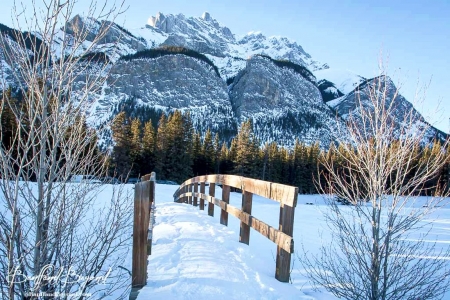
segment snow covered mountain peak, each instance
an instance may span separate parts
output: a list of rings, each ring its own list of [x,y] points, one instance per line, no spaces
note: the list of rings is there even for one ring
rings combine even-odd
[[[201,18],[206,21],[211,21],[213,20],[210,15],[209,12],[205,12],[203,13]]]
[[[95,124],[101,125],[112,119],[119,110],[126,110],[133,116],[138,116],[144,121],[174,109],[189,110],[196,129],[203,133],[208,129],[220,134],[228,141],[236,133],[239,122],[253,118],[255,132],[262,143],[276,141],[281,145],[292,146],[296,138],[309,144],[319,141],[322,147],[327,147],[335,138],[336,128],[343,128],[345,116],[356,108],[355,96],[361,95],[367,99],[364,87],[370,86],[372,81],[348,71],[336,70],[314,60],[297,41],[278,36],[267,36],[257,30],[237,38],[230,29],[220,23],[207,12],[198,17],[187,17],[182,14],[164,14],[160,12],[148,19],[147,26],[130,30],[106,21],[88,20],[80,16],[73,18],[64,29],[68,36],[84,30],[87,35],[80,49],[84,51],[98,35],[98,30],[105,26],[108,30],[91,50],[95,54],[106,53],[111,69],[101,94],[92,96],[96,99],[90,114]],[[5,86],[15,85],[11,77],[11,65],[3,57],[0,48],[0,75],[6,82]],[[395,90],[395,85],[386,77],[386,85],[390,92]],[[409,108],[407,99],[400,99],[399,112],[402,107]],[[65,35],[55,37],[55,51]],[[433,139],[437,131],[431,129],[428,136]],[[9,32],[10,28],[0,27],[0,32]],[[425,123],[419,117],[416,122]],[[104,137],[105,142],[111,138]]]
[[[150,17],[147,24],[152,27],[159,29],[168,34],[180,34],[187,35],[191,38],[201,37],[209,39],[218,37],[227,41],[228,42],[234,42],[234,37],[229,28],[222,26],[214,19],[211,16],[208,12],[204,12],[201,17],[187,17],[182,14],[175,15],[171,14],[165,15],[160,12],[155,16]]]

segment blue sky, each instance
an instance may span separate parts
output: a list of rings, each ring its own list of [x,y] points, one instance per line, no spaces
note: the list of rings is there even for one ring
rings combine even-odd
[[[188,1],[176,0],[127,0],[126,4],[129,8],[125,14],[118,19],[118,23],[128,28],[140,27],[146,24],[148,18],[158,12],[175,14],[182,13],[187,16],[200,16],[206,10],[222,24],[228,27],[237,35],[242,35],[250,31],[260,31],[266,35],[285,36],[298,42],[314,59],[339,69],[348,69],[365,77],[375,76],[378,72],[378,64],[381,51],[388,66],[389,75],[402,83],[401,93],[421,111],[429,122],[445,132],[449,132],[450,104],[449,72],[450,64],[449,54],[450,44],[450,0],[415,0],[409,1],[391,0],[363,1],[339,0],[306,1],[296,0],[289,1],[261,0],[238,1],[232,0],[223,1],[203,0]],[[0,23],[11,25],[10,9],[14,0],[3,0],[0,15]],[[414,101],[417,88],[429,84],[425,99],[421,101]],[[80,0],[77,7],[81,13],[88,0]]]

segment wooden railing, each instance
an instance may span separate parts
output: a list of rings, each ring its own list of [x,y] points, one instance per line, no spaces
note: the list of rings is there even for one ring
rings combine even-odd
[[[132,272],[132,290],[129,299],[136,299],[137,295],[139,289],[146,285],[147,279],[147,261],[148,255],[151,255],[152,241],[152,234],[154,222],[155,194],[155,188],[156,176],[154,172],[150,174],[146,175],[141,178],[141,182],[135,184],[134,210],[133,233]]]
[[[184,202],[195,206],[199,205],[200,210],[204,210],[204,201],[208,201],[208,215],[214,216],[214,205],[221,207],[220,223],[226,226],[228,225],[228,213],[240,219],[240,232],[239,241],[248,245],[250,237],[250,227],[254,229],[266,237],[277,245],[277,253],[275,278],[282,282],[289,282],[291,255],[294,251],[293,229],[294,221],[294,213],[296,205],[298,192],[298,188],[290,186],[233,175],[206,175],[192,178],[184,182],[174,194],[174,202]],[[251,215],[253,194],[259,195],[266,198],[274,200],[280,203],[279,226],[278,230]],[[242,190],[242,205],[241,209],[229,205],[230,190],[233,187]],[[222,199],[215,198],[215,185],[222,185]],[[205,195],[205,189],[206,183],[209,183],[209,195]]]

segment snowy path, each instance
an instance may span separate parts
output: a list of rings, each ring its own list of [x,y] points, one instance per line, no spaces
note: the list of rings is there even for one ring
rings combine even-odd
[[[214,217],[208,216],[207,211],[185,204],[174,203],[172,195],[178,186],[156,185],[156,223],[154,228],[152,254],[149,258],[147,284],[138,295],[138,300],[155,299],[228,299],[292,299],[315,300],[336,300],[337,298],[322,288],[318,291],[313,290],[298,259],[303,252],[303,248],[310,253],[316,253],[321,245],[330,241],[330,232],[323,218],[323,212],[326,207],[320,195],[299,195],[295,213],[294,230],[295,250],[291,275],[292,283],[280,283],[274,278],[276,249],[276,245],[252,229],[250,235],[250,245],[239,243],[239,220],[230,214],[228,228],[219,223],[220,208],[215,206]],[[444,208],[432,215],[430,220],[434,225],[433,230],[428,238],[444,248],[450,241],[450,209]],[[278,227],[279,203],[257,196],[253,196],[252,215],[274,227]],[[231,193],[230,204],[236,207],[241,207],[241,194]],[[426,204],[427,198],[422,196],[416,205]],[[221,189],[216,187],[216,195],[221,195]],[[450,293],[446,293],[443,299],[450,299]],[[422,231],[427,231],[430,227],[424,227]]]
[[[215,207],[215,218],[209,217],[206,210],[202,211],[197,207],[184,204],[173,203],[172,195],[178,186],[168,186],[158,185],[156,192],[156,221],[153,238],[152,254],[149,258],[147,286],[140,291],[138,299],[251,299],[336,299],[327,293],[320,293],[314,297],[305,295],[296,284],[282,283],[274,279],[276,246],[258,233],[252,230],[250,240],[250,246],[238,242],[239,236],[239,221],[230,215],[229,220],[229,227],[224,226],[219,223],[218,217],[220,213],[219,209]],[[272,223],[278,221],[278,204],[274,202],[264,203],[257,203],[262,199],[254,198],[254,208],[270,205],[269,212],[277,218],[272,218]],[[231,193],[231,205],[240,206],[240,194]],[[220,195],[220,187],[215,192]],[[258,208],[255,212],[258,217]]]
[[[275,299],[288,296],[298,298],[302,297],[302,293],[291,285],[280,283],[273,278],[273,274],[265,274],[260,272],[258,266],[264,266],[266,262],[253,255],[248,247],[236,241],[236,233],[228,228],[217,223],[215,219],[208,217],[205,211],[200,211],[191,206],[171,203],[165,203],[158,207],[153,253],[149,260],[148,271],[148,285],[146,289],[149,298],[166,299],[246,299],[250,297],[256,299]],[[275,264],[272,260],[269,264]]]

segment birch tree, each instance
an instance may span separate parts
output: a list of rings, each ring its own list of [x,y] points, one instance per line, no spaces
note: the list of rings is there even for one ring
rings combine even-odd
[[[0,189],[0,292],[3,299],[76,299],[87,298],[83,293],[99,298],[111,296],[115,289],[123,288],[128,277],[117,265],[121,263],[110,258],[126,252],[127,230],[131,213],[123,189],[115,189],[112,195],[105,193],[98,184],[70,184],[71,174],[88,174],[94,176],[103,176],[106,156],[97,150],[97,132],[86,125],[86,118],[93,96],[102,87],[109,65],[106,59],[100,59],[95,47],[107,34],[113,23],[99,20],[113,20],[121,10],[121,5],[105,6],[92,1],[82,16],[74,15],[76,0],[44,0],[40,3],[33,1],[27,9],[16,2],[12,13],[15,30],[0,36],[0,50],[3,68],[6,62],[10,67],[7,71],[9,83],[2,77],[0,87],[7,87],[11,81],[16,94],[21,96],[15,102],[9,93],[2,92],[1,113],[6,109],[14,114],[14,129],[8,143],[2,143],[0,150],[0,168],[1,172]],[[95,201],[99,195],[103,195],[102,206]],[[2,142],[4,133],[3,125],[0,133]]]
[[[437,247],[435,242],[427,240],[426,218],[443,204],[446,194],[442,188],[435,193],[424,206],[416,201],[426,182],[435,178],[446,162],[447,141],[433,151],[435,155],[422,155],[431,146],[425,144],[428,124],[419,122],[415,110],[404,111],[403,119],[396,122],[394,113],[398,115],[399,104],[396,100],[398,90],[391,98],[384,74],[357,95],[368,94],[368,103],[357,97],[357,109],[347,120],[351,142],[339,146],[334,152],[334,159],[322,155],[321,162],[324,172],[317,186],[327,197],[328,208],[323,214],[332,233],[331,243],[322,246],[318,255],[305,255],[302,259],[311,280],[316,284],[323,286],[337,297],[354,300],[361,299],[379,300],[392,299],[440,299],[448,289],[449,277],[448,250]],[[343,199],[352,205],[338,205],[336,198]],[[339,160],[339,166],[334,165]]]

